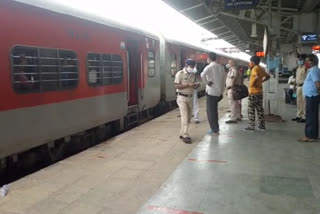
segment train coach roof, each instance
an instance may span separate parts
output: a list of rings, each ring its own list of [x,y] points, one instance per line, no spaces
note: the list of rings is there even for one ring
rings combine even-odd
[[[112,27],[127,31],[133,32],[139,34],[159,40],[159,37],[158,32],[153,32],[145,30],[139,28],[135,28],[131,26],[109,19],[105,17],[96,15],[85,11],[77,9],[62,5],[59,4],[51,1],[35,0],[12,0],[14,1],[41,8],[51,11],[71,16],[101,24]]]
[[[211,52],[215,52],[217,55],[222,56],[227,58],[231,58],[237,60],[239,60],[247,62],[250,60],[245,60],[231,54],[227,53],[224,52],[216,49],[211,49],[207,47],[199,45],[193,44],[188,43],[181,41],[170,39],[164,37],[167,42],[170,43],[184,46],[193,49],[205,52],[207,53]]]

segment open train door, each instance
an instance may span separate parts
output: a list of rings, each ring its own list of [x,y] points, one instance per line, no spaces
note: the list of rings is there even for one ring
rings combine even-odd
[[[137,41],[132,41],[132,40],[127,42],[128,65],[128,106],[130,107],[139,105],[138,104],[138,76],[141,66],[140,59],[139,42]]]

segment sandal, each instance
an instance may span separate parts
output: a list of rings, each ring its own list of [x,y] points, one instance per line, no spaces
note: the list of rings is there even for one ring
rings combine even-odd
[[[312,139],[311,139],[307,137],[303,137],[297,140],[300,141],[298,142],[305,143],[313,142],[316,140]]]

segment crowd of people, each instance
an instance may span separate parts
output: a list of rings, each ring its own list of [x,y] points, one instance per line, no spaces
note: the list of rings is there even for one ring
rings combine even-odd
[[[237,123],[242,120],[241,107],[241,99],[236,99],[234,94],[236,86],[243,85],[244,79],[243,73],[238,68],[234,60],[230,59],[226,65],[227,73],[223,66],[217,62],[217,57],[215,53],[208,53],[208,64],[200,75],[197,74],[196,66],[196,62],[190,59],[186,60],[185,67],[176,74],[175,81],[177,92],[177,102],[180,110],[181,122],[180,139],[186,143],[193,143],[189,134],[189,126],[193,114],[196,123],[199,123],[199,112],[197,90],[201,84],[206,84],[206,108],[208,120],[210,128],[209,134],[218,135],[220,131],[218,113],[218,104],[223,98],[224,91],[229,101],[230,111],[229,120],[226,121],[227,125]],[[318,67],[319,62],[317,56],[312,54],[310,55],[302,54],[298,56],[298,67],[288,81],[290,97],[295,97],[297,105],[297,115],[292,120],[301,123],[305,123],[305,136],[299,139],[300,142],[313,142],[318,139],[319,133],[318,117],[320,98],[320,71]],[[248,72],[249,76],[248,101],[248,115],[249,123],[245,131],[255,131],[256,110],[258,117],[258,131],[266,131],[263,103],[263,94],[262,83],[270,79],[270,76],[260,64],[260,58],[256,56],[252,56],[249,63]]]
[[[186,143],[192,143],[191,137],[189,135],[189,126],[193,113],[195,118],[196,123],[199,123],[197,96],[197,88],[202,84],[206,84],[206,108],[208,120],[210,128],[209,134],[218,135],[220,131],[218,113],[218,103],[223,99],[223,95],[225,91],[230,105],[230,119],[225,122],[228,124],[232,124],[237,123],[242,120],[241,107],[241,99],[235,99],[234,95],[236,86],[243,85],[244,79],[243,72],[238,69],[234,60],[230,59],[227,65],[226,64],[227,72],[223,66],[217,62],[217,55],[212,52],[208,54],[208,65],[206,66],[201,74],[201,78],[202,82],[199,81],[196,70],[196,62],[190,59],[186,60],[185,67],[175,75],[175,82],[177,90],[177,103],[180,109],[181,121],[181,128],[179,137]],[[255,112],[257,109],[259,125],[258,130],[265,130],[264,110],[262,105],[263,97],[262,83],[270,78],[270,77],[260,65],[260,57],[252,56],[249,65],[250,70],[249,97],[249,108],[248,110],[249,126],[244,130],[249,131],[255,131]],[[193,111],[193,106],[195,107]]]

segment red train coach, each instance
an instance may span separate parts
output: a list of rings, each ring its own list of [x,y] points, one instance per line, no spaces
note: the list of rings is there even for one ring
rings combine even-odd
[[[67,9],[58,7],[52,4],[47,6],[50,10],[30,5],[32,1],[19,2],[10,0],[2,0],[0,4],[0,23],[2,30],[0,41],[0,56],[2,60],[0,64],[1,94],[2,101],[0,105],[0,159],[45,144],[54,147],[56,139],[63,138],[67,141],[69,136],[94,127],[99,127],[104,130],[104,124],[112,122],[121,127],[127,114],[136,116],[138,112],[148,111],[159,103],[160,97],[159,50],[159,40],[157,36],[118,25],[116,27],[102,19],[79,13],[72,16],[65,14]]]

